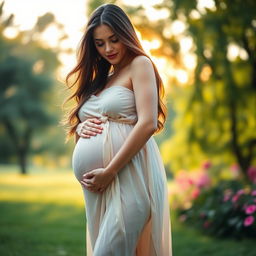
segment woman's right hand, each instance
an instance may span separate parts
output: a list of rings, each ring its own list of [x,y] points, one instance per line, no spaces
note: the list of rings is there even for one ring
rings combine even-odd
[[[77,127],[76,132],[80,137],[85,138],[89,138],[92,136],[96,136],[97,134],[101,134],[103,129],[100,125],[102,122],[102,121],[96,118],[91,118],[87,119],[83,122],[79,123]]]

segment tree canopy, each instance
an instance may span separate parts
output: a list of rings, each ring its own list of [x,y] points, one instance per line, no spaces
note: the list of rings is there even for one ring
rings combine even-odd
[[[59,63],[55,51],[43,46],[37,39],[36,34],[42,32],[54,19],[53,15],[47,14],[38,18],[38,22],[32,30],[18,33],[16,37],[12,39],[6,38],[4,34],[5,29],[12,25],[13,14],[7,18],[0,16],[0,48],[1,52],[0,61],[0,99],[1,105],[0,112],[1,128],[0,132],[2,137],[9,136],[1,143],[1,147],[5,147],[4,143],[7,143],[11,153],[13,151],[18,158],[22,173],[26,173],[26,162],[31,146],[32,138],[47,126],[53,123],[56,118],[48,112],[47,99],[51,94],[54,81],[54,73]],[[0,7],[0,14],[2,14],[3,2]],[[6,157],[6,154],[1,155]]]

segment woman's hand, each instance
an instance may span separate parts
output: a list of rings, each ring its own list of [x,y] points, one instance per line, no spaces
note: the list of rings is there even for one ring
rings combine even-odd
[[[95,169],[83,175],[83,179],[80,181],[84,186],[87,189],[92,192],[101,193],[104,191],[113,180],[115,176],[115,174],[106,171],[106,169],[102,168],[97,168],[99,169]]]
[[[85,138],[89,138],[92,136],[96,136],[97,134],[101,134],[103,129],[100,125],[102,122],[102,121],[96,118],[90,118],[81,123],[77,126],[76,132],[80,137]]]

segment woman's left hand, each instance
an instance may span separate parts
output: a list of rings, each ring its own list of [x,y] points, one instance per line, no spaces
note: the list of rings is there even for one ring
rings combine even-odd
[[[114,179],[115,175],[109,172],[106,172],[106,169],[102,168],[98,168],[88,172],[87,173],[83,175],[83,179],[80,181],[84,186],[84,187],[90,191],[98,193],[102,193],[112,181]]]

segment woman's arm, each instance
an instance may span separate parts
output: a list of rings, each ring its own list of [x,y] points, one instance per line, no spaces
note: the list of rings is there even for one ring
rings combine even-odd
[[[132,61],[131,66],[131,77],[135,98],[138,120],[131,132],[120,149],[114,157],[106,168],[105,171],[112,174],[115,174],[127,164],[131,160],[134,155],[138,153],[157,129],[158,115],[158,99],[157,86],[153,66],[150,60],[145,56],[138,56]]]
[[[75,134],[75,143],[77,143],[77,142],[80,137],[76,132]]]

